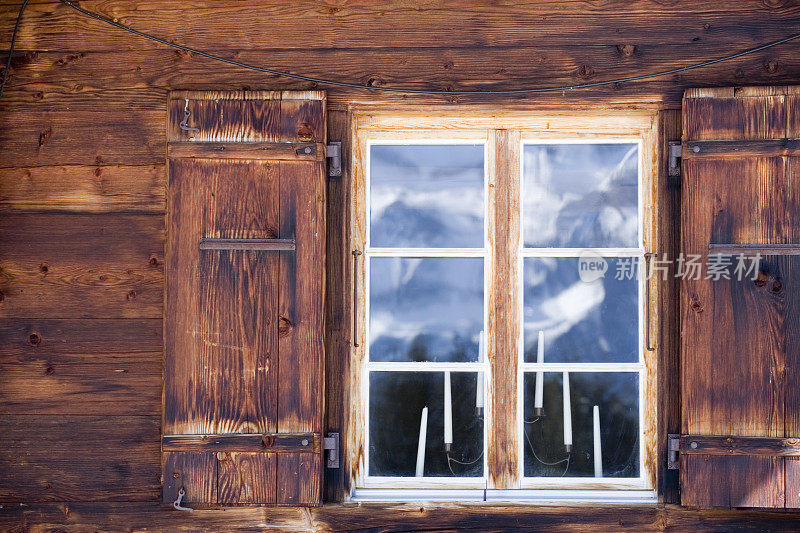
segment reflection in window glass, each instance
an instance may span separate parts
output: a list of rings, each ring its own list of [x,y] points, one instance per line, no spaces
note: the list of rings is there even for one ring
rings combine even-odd
[[[543,363],[582,363],[639,362],[639,299],[637,273],[639,259],[634,257],[591,258],[605,261],[608,266],[605,275],[592,281],[583,281],[579,275],[579,268],[587,265],[578,258],[525,258],[523,265],[523,296],[524,352],[525,362],[537,362],[540,330],[544,339]]]
[[[634,143],[601,143],[597,144],[525,144],[523,148],[523,236],[525,247],[637,247],[639,242],[638,197],[638,145]]]
[[[369,475],[415,477],[419,471],[424,477],[483,477],[483,418],[480,410],[476,409],[478,372],[371,372],[369,387]],[[450,393],[451,417],[445,414],[445,376],[450,376]],[[452,442],[448,451],[445,445],[445,418],[451,419],[450,433]]]
[[[478,344],[480,332],[483,328],[484,308],[483,302],[484,276],[483,258],[452,258],[371,257],[370,262],[369,356],[371,361],[394,362],[400,361],[473,362],[478,360]]]
[[[461,248],[483,248],[484,241],[484,145],[382,145],[370,146],[370,246],[398,248],[409,247],[436,248],[440,247]]]
[[[589,477],[622,478],[638,477],[640,472],[639,412],[638,399],[638,372],[569,372],[571,434],[572,446],[569,453],[565,447],[564,420],[564,386],[563,373],[545,372],[543,377],[542,416],[536,416],[536,372],[526,372],[524,376],[524,476],[529,477]],[[599,434],[600,462],[595,463],[595,427]],[[593,414],[596,405],[599,423],[595,424]]]

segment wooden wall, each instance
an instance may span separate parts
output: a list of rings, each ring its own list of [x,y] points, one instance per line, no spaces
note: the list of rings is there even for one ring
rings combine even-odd
[[[0,508],[0,529],[44,523],[57,527],[125,529],[143,526],[151,515],[156,528],[179,528],[190,519],[159,508],[159,441],[161,418],[166,93],[172,89],[310,89],[315,85],[248,71],[169,49],[90,20],[54,0],[32,0],[25,14],[0,111]],[[800,32],[800,2],[789,0],[679,0],[519,1],[481,5],[474,1],[433,2],[200,0],[192,2],[83,0],[81,6],[160,37],[236,59],[293,72],[368,84],[443,89],[507,88],[588,82],[661,70],[731,53]],[[345,136],[347,105],[632,106],[678,108],[684,88],[697,86],[800,84],[800,41],[723,64],[641,83],[614,84],[603,88],[516,97],[420,97],[329,89],[331,140]],[[473,514],[456,506],[442,510],[328,506],[314,512],[246,510],[205,514],[206,526],[235,518],[235,527],[335,528],[445,525],[468,514],[483,516],[472,527],[533,523],[637,525],[641,530],[691,525],[729,530],[739,518],[757,524],[771,515],[698,514],[670,508],[605,512],[485,509]],[[341,296],[349,257],[345,250],[347,181],[329,183],[330,292]],[[350,341],[347,297],[328,304],[329,389],[337,387]],[[0,6],[0,51],[7,50],[20,1],[4,1]],[[343,415],[340,406],[329,406],[329,427],[336,427]]]

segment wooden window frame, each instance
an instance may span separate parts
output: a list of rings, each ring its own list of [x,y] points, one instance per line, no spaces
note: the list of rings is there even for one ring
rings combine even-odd
[[[660,247],[657,223],[662,206],[657,187],[662,157],[659,114],[656,110],[574,111],[559,109],[469,113],[431,109],[411,112],[392,110],[353,110],[350,115],[351,163],[351,249],[364,251],[367,232],[368,148],[372,140],[408,143],[414,140],[486,140],[487,154],[485,229],[488,239],[487,305],[485,427],[485,480],[478,484],[461,482],[459,478],[432,481],[409,478],[389,478],[376,483],[367,476],[366,429],[366,327],[367,316],[366,293],[367,273],[362,263],[354,273],[358,296],[356,321],[358,336],[352,349],[345,384],[350,399],[344,444],[350,492],[392,488],[406,489],[407,495],[432,496],[439,489],[462,489],[461,495],[470,498],[474,489],[487,489],[483,498],[524,499],[549,494],[558,499],[591,489],[652,498],[657,488],[659,393],[656,372],[660,342],[652,352],[641,342],[641,363],[644,369],[640,390],[641,477],[622,479],[569,478],[565,481],[523,477],[520,427],[523,396],[518,393],[523,372],[521,365],[521,237],[520,233],[522,170],[521,152],[523,139],[550,142],[566,139],[588,142],[623,138],[640,142],[640,204],[642,253],[658,252]],[[649,326],[651,339],[658,339],[662,321],[658,311],[665,284],[649,279],[651,298],[640,307],[640,338],[644,340]],[[402,491],[386,499],[405,499]],[[671,244],[665,242],[662,252],[671,252]],[[513,449],[517,453],[503,454],[497,450]],[[442,499],[461,497],[453,495],[439,494]],[[640,281],[640,294],[644,295],[644,280]],[[501,383],[512,383],[511,387],[497,387]],[[604,500],[600,492],[593,499]],[[501,218],[509,223],[496,225]]]

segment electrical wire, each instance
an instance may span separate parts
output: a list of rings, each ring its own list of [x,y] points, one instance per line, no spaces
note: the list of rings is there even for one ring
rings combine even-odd
[[[457,95],[505,95],[545,93],[597,87],[628,82],[639,81],[684,72],[732,60],[792,41],[800,38],[800,33],[772,42],[719,58],[708,60],[693,64],[652,73],[630,76],[608,80],[569,85],[544,87],[497,90],[445,90],[423,89],[383,86],[374,86],[315,77],[292,73],[245,63],[168,41],[140,31],[85,9],[68,0],[59,1],[84,15],[146,39],[177,49],[238,67],[283,77],[324,85],[385,92],[452,96]],[[21,9],[18,24],[27,1],[26,0]]]
[[[29,1],[30,0],[24,0],[19,11],[14,28],[11,39],[9,53],[2,79],[0,82],[0,98],[1,100],[4,91],[11,65],[16,38],[24,11]]]

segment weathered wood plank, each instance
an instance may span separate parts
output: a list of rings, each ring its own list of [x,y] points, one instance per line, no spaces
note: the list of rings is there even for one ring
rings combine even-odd
[[[163,105],[143,109],[127,109],[112,102],[105,102],[106,108],[76,112],[67,109],[51,110],[16,110],[12,113],[4,113],[4,122],[0,132],[0,146],[4,154],[0,167],[50,166],[54,164],[65,165],[158,165],[164,162],[163,126],[165,109]]]
[[[161,401],[161,371],[158,366],[124,362],[116,363],[61,364],[42,362],[10,363],[0,365],[0,413],[10,414],[65,415],[153,415],[158,412]]]
[[[159,319],[6,319],[0,322],[0,363],[82,363],[93,362],[109,364],[118,363],[138,363],[160,369],[163,345],[162,336],[163,321]]]
[[[780,38],[798,17],[792,4],[765,4],[736,0],[721,4],[710,0],[654,6],[645,0],[629,2],[615,1],[575,6],[566,2],[525,2],[490,10],[478,1],[432,4],[415,2],[365,3],[321,7],[309,1],[293,3],[246,1],[234,3],[209,0],[186,9],[171,5],[149,4],[132,6],[122,1],[91,0],[81,2],[82,7],[136,28],[185,45],[249,49],[278,45],[291,50],[313,48],[384,48],[388,42],[397,47],[425,48],[443,34],[454,48],[491,43],[498,46],[523,47],[545,39],[557,44],[595,42],[601,35],[609,45],[680,42],[690,46],[709,41],[742,49]],[[105,50],[137,50],[157,48],[158,44],[133,36],[125,36],[120,31],[81,15],[65,5],[51,1],[31,3],[19,36],[19,49],[62,50],[98,49]],[[7,4],[0,12],[0,25],[11,28],[18,9],[15,4]],[[7,50],[9,35],[3,35],[0,47]],[[748,20],[748,32],[741,32],[741,20]]]
[[[758,507],[765,508],[783,508],[785,503],[783,458],[777,457],[749,456],[728,456],[688,455],[682,454],[680,459],[681,479],[681,504],[688,507],[713,508]]]
[[[0,168],[0,208],[3,212],[48,211],[61,211],[86,213],[129,212],[163,213],[165,208],[166,175],[165,165],[144,166],[69,166],[14,168]]]
[[[228,434],[206,435],[163,435],[162,440],[162,451],[210,451],[288,453],[299,452],[320,452],[322,448],[322,437],[318,434],[288,434],[271,433],[267,434]]]
[[[719,53],[719,48],[702,42],[687,48],[683,43],[628,45],[574,45],[557,47],[534,42],[523,48],[480,46],[468,49],[453,49],[436,42],[423,50],[386,48],[367,55],[360,50],[338,48],[318,50],[238,49],[226,54],[241,61],[262,65],[267,57],[271,66],[279,69],[343,81],[353,81],[367,85],[387,85],[421,89],[499,89],[576,84],[624,77],[633,72],[647,73],[695,63],[698,58]],[[163,109],[165,89],[218,87],[235,91],[244,87],[271,89],[308,89],[313,84],[256,72],[169,50],[150,50],[131,54],[127,52],[22,52],[14,58],[0,113],[12,108],[16,111],[56,111],[65,107],[78,111],[95,111],[99,109]],[[684,73],[680,78],[664,77],[643,82],[615,84],[583,90],[537,94],[532,102],[556,106],[574,105],[619,106],[634,103],[679,107],[684,88],[700,84],[772,83],[782,77],[789,79],[800,71],[800,59],[774,50],[768,50],[726,63]],[[352,90],[331,86],[327,103],[342,109],[348,102],[399,104],[531,104],[532,95],[482,96],[427,96]]]
[[[676,504],[680,502],[678,471],[667,469],[667,449],[665,435],[680,432],[680,283],[673,266],[669,276],[658,281],[659,306],[658,319],[661,325],[657,339],[659,353],[656,376],[658,381],[657,463],[658,492],[664,503]],[[667,175],[668,163],[668,142],[681,139],[681,113],[673,110],[666,110],[659,113],[659,157],[658,182],[655,193],[658,210],[656,221],[656,240],[653,248],[670,257],[678,257],[680,252],[680,226],[674,222],[680,220],[681,200],[679,187],[671,186]]]
[[[279,460],[274,453],[234,453],[218,453],[218,482],[219,504],[226,505],[267,504],[276,502],[276,464]]]
[[[153,501],[157,499],[160,486],[159,443],[159,429],[160,421],[158,416],[55,416],[1,415],[0,421],[0,502],[82,501]]]
[[[162,215],[2,214],[0,220],[0,316],[7,318],[156,318],[163,316],[163,277],[164,221]]]
[[[319,432],[323,426],[324,384],[324,338],[318,333],[324,331],[325,263],[325,165],[321,163],[280,162],[280,204],[281,221],[280,238],[295,239],[296,253],[281,253],[279,292],[279,341],[280,365],[278,383],[278,432]]]
[[[616,506],[593,507],[519,506],[496,504],[354,504],[328,505],[303,511],[293,508],[240,507],[227,509],[198,510],[189,517],[168,507],[148,502],[112,502],[108,503],[46,503],[26,506],[8,505],[0,509],[0,526],[10,533],[25,532],[38,529],[73,532],[82,531],[115,531],[167,530],[176,532],[205,530],[246,531],[261,530],[294,532],[309,531],[346,531],[363,530],[378,531],[453,530],[482,531],[531,529],[548,529],[581,532],[631,530],[646,532],[674,531],[725,532],[765,531],[795,532],[800,515],[796,512],[782,513],[759,511],[698,511],[669,506],[624,507]]]
[[[800,456],[800,438],[759,437],[718,436],[698,435],[682,435],[680,441],[680,452],[689,455],[734,455],[779,457]]]
[[[274,315],[277,305],[278,256],[268,251],[198,250],[201,237],[233,239],[246,238],[273,238],[279,231],[278,208],[278,164],[251,162],[218,162],[183,159],[170,161],[171,199],[170,213],[171,273],[168,277],[167,332],[167,359],[165,409],[165,432],[169,434],[189,433],[270,432],[275,430],[277,401],[275,395],[277,375],[278,319]],[[201,271],[199,279],[193,274]]]
[[[783,138],[781,139],[749,140],[719,141],[687,141],[684,145],[682,159],[705,157],[740,157],[747,156],[751,157],[768,156],[795,156],[800,155],[800,139],[791,139]]]
[[[489,229],[494,248],[493,271],[491,275],[491,290],[488,296],[489,322],[487,340],[487,354],[494,383],[490,390],[489,404],[491,411],[491,423],[487,428],[488,439],[491,444],[487,450],[489,488],[517,488],[519,484],[520,468],[517,455],[507,451],[519,449],[519,434],[517,421],[518,345],[519,329],[517,275],[518,263],[517,259],[520,227],[519,210],[520,185],[519,134],[499,129],[493,138],[495,158],[490,164],[490,214]]]
[[[166,452],[162,454],[163,472],[162,503],[171,504],[177,499],[181,490],[185,491],[181,501],[183,506],[198,505],[206,505],[210,503],[217,502],[218,496],[217,475],[218,461],[215,453],[207,452],[198,453],[190,452]]]
[[[348,113],[339,111],[328,112],[328,123],[329,141],[342,141],[342,177],[327,179],[326,232],[326,301],[325,326],[325,434],[335,432],[340,434],[340,443],[346,443],[347,420],[350,410],[347,379],[351,357],[352,337],[352,261],[350,237],[350,155],[352,147],[349,129]],[[339,452],[340,469],[324,468],[324,501],[342,501],[347,493],[349,480],[349,469],[345,463],[347,456],[341,448]]]
[[[778,139],[786,136],[786,125],[785,96],[766,96],[758,98],[723,97],[711,98],[686,98],[683,103],[684,123],[684,137],[687,142],[697,141],[744,140]]]
[[[215,143],[207,142],[173,142],[168,145],[169,156],[174,158],[183,157],[211,159],[237,159],[260,160],[316,160],[320,161],[325,159],[325,147],[318,143],[314,144],[308,143],[272,143],[238,142]]]
[[[278,505],[299,506],[321,506],[322,458],[321,453],[296,453],[294,454],[282,454],[277,457],[277,501]]]

